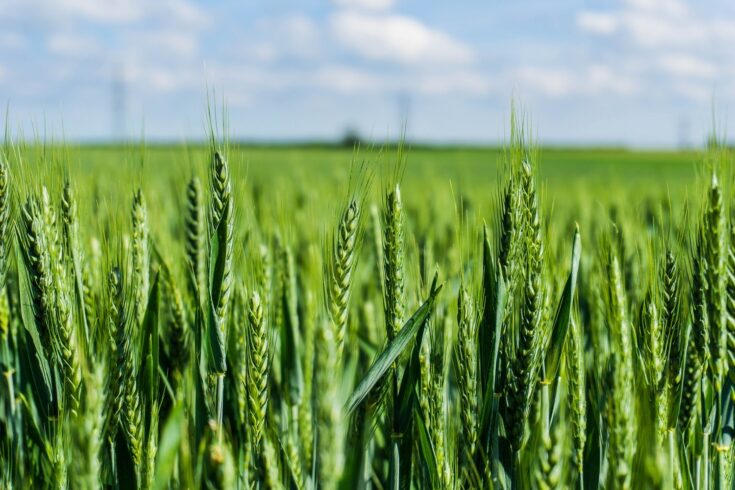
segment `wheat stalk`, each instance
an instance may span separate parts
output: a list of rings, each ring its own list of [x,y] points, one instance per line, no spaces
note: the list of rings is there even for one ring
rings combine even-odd
[[[574,463],[578,480],[583,480],[584,457],[587,425],[586,382],[584,351],[584,340],[580,326],[573,314],[567,344],[567,369],[569,378],[568,397],[568,412],[570,416],[570,426]]]
[[[247,336],[248,342],[248,372],[247,380],[249,433],[254,451],[258,452],[263,434],[268,402],[268,373],[269,367],[268,336],[261,303],[260,295],[255,291],[249,301],[247,314],[249,327]]]
[[[192,277],[193,288],[192,295],[200,304],[204,304],[204,300],[207,282],[206,251],[205,241],[206,227],[204,214],[203,195],[201,183],[198,177],[194,177],[188,183],[186,195],[185,238],[185,249],[187,260],[187,266]]]
[[[347,327],[350,293],[351,295],[353,269],[356,261],[357,253],[358,228],[360,219],[360,208],[357,202],[353,200],[348,205],[342,215],[332,249],[333,256],[330,268],[330,276],[328,288],[329,298],[329,309],[335,328],[338,358],[341,358],[344,350],[345,334]]]
[[[9,255],[10,245],[10,235],[8,231],[10,227],[10,180],[7,166],[2,156],[0,156],[0,290],[4,290],[5,286],[5,280],[7,269],[7,260]]]
[[[518,341],[509,379],[512,391],[510,397],[511,403],[509,431],[512,447],[517,453],[520,449],[536,383],[536,378],[540,364],[539,352],[544,336],[541,320],[544,298],[544,294],[542,282],[543,248],[538,210],[537,198],[530,165],[524,161],[522,183],[524,208],[525,240],[527,269],[524,287],[524,301],[521,311]]]
[[[104,411],[106,392],[103,378],[104,370],[101,363],[93,366],[91,370],[84,375],[84,395],[82,399],[83,411],[75,421],[72,430],[71,487],[76,488],[97,489],[102,488],[102,476],[100,460],[103,445]]]
[[[217,282],[212,285],[211,296],[215,317],[216,340],[213,346],[216,361],[215,370],[219,376],[226,371],[225,357],[227,314],[231,294],[233,249],[234,245],[234,206],[231,189],[229,168],[223,156],[218,152],[214,152],[210,175],[211,194],[210,221],[213,232],[218,235],[218,259],[221,265]]]
[[[607,315],[614,350],[610,358],[603,385],[607,392],[606,418],[608,426],[609,452],[608,458],[611,465],[608,475],[608,485],[617,488],[629,488],[632,468],[632,459],[635,449],[632,400],[625,395],[634,389],[633,366],[633,350],[630,325],[628,321],[625,291],[622,279],[618,257],[614,245],[611,244],[607,264],[607,275],[609,292],[607,300]]]
[[[402,326],[405,308],[404,287],[404,214],[399,185],[396,185],[395,189],[389,192],[386,197],[386,205],[384,217],[385,226],[383,243],[384,247],[384,267],[385,287],[384,291],[385,317],[388,339],[393,339]]]
[[[145,315],[148,302],[149,280],[149,270],[150,266],[149,261],[149,237],[147,208],[143,194],[140,188],[133,197],[132,214],[132,263],[135,319],[139,330],[143,322]]]
[[[701,253],[704,245],[701,233],[692,262],[692,323],[686,348],[684,370],[681,382],[681,397],[678,415],[678,428],[684,432],[688,427],[691,419],[695,412],[700,389],[701,373],[706,358],[708,325],[707,288],[706,278],[707,274],[707,263]]]
[[[463,457],[469,460],[473,457],[478,440],[477,413],[478,394],[477,381],[477,354],[475,350],[476,340],[476,327],[473,307],[471,298],[464,286],[460,286],[457,304],[458,339],[456,357],[456,363],[458,370],[458,382],[460,390],[462,433],[462,441],[461,445]]]
[[[708,346],[710,363],[716,389],[721,388],[726,358],[726,337],[724,312],[726,299],[725,282],[726,277],[725,264],[726,257],[725,242],[726,236],[725,227],[724,208],[720,186],[716,172],[713,172],[704,217],[704,225],[705,229],[704,240],[707,265],[706,273],[707,289],[707,310],[709,323]]]
[[[170,315],[168,321],[168,327],[170,338],[170,352],[176,371],[181,374],[189,362],[191,345],[190,330],[186,309],[181,293],[174,282],[172,278],[169,277],[166,282],[170,301]]]
[[[133,343],[133,322],[127,313],[125,284],[122,270],[116,267],[109,273],[108,291],[110,303],[109,320],[110,333],[115,364],[114,380],[109,388],[114,394],[114,402],[111,416],[113,421],[124,434],[134,464],[137,469],[142,468],[143,446],[144,442],[142,420],[142,409],[137,384],[137,368],[134,356],[136,352]],[[140,474],[135,476],[140,480]]]
[[[33,312],[46,358],[50,358],[52,353],[52,327],[51,323],[54,313],[55,298],[51,268],[51,260],[47,243],[46,229],[38,202],[30,197],[22,209],[22,228],[19,232],[19,241],[22,245],[25,261],[29,271]]]

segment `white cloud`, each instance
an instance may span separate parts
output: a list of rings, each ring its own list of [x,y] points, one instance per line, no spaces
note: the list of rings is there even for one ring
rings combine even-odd
[[[471,70],[462,71],[448,70],[450,71],[436,72],[420,77],[417,83],[410,83],[404,88],[408,90],[414,89],[418,92],[430,95],[445,95],[455,93],[459,93],[463,95],[485,95],[491,92],[495,87],[491,80],[491,78],[482,74]]]
[[[705,43],[710,36],[707,24],[682,17],[670,17],[652,12],[629,12],[623,16],[621,21],[627,31],[640,46],[651,48],[655,48],[679,46],[690,46]]]
[[[686,77],[703,78],[714,78],[717,74],[717,68],[711,63],[699,58],[689,55],[688,54],[672,54],[663,56],[660,61],[661,68],[674,75]]]
[[[300,15],[299,14],[286,16],[279,24],[279,29],[290,37],[295,41],[305,43],[313,43],[315,39],[319,37],[319,28],[315,22],[310,18],[304,15]]]
[[[478,95],[488,94],[492,88],[489,78],[479,73],[471,71],[455,71],[404,73],[380,73],[350,66],[331,65],[318,70],[312,78],[315,86],[319,88],[353,94],[366,93],[389,93],[404,92],[428,95],[444,95],[455,93]]]
[[[679,0],[625,0],[625,3],[633,9],[660,15],[685,17],[688,12],[687,6]]]
[[[520,83],[521,87],[539,92],[545,95],[555,97],[567,95],[572,91],[574,82],[574,77],[569,71],[556,68],[546,68],[530,66],[525,66],[517,69],[513,77],[514,81]]]
[[[351,67],[334,65],[318,69],[313,76],[313,82],[319,87],[337,91],[343,93],[360,93],[380,91],[384,90],[392,84],[383,77],[367,71]]]
[[[520,88],[536,92],[549,97],[562,97],[574,95],[629,95],[639,91],[639,84],[628,75],[617,72],[605,65],[593,65],[579,70],[567,68],[552,68],[533,66],[521,66],[511,73],[512,82],[519,84]]]
[[[181,58],[190,58],[198,53],[198,39],[189,33],[177,32],[173,30],[161,30],[152,32],[133,35],[133,41],[131,45],[135,46],[135,51],[141,50],[143,52],[153,53],[158,56],[175,56]]]
[[[246,44],[238,47],[238,54],[250,61],[261,63],[271,63],[277,60],[281,53],[278,47],[274,43],[266,42],[258,42],[251,44]]]
[[[338,42],[364,58],[371,60],[413,64],[423,63],[434,64],[463,64],[471,62],[474,58],[472,50],[464,44],[441,31],[427,26],[413,18],[394,14],[379,15],[347,11],[343,11],[331,16],[331,28]]]
[[[158,1],[138,0],[4,0],[0,5],[0,19],[13,20],[21,19],[25,21],[32,20],[52,24],[83,22],[102,25],[123,25],[141,23],[152,19],[171,24],[194,29],[206,27],[210,22],[210,15],[204,10],[186,0],[162,0]]]
[[[584,30],[595,34],[606,35],[613,34],[618,28],[620,24],[620,20],[614,15],[609,13],[595,12],[580,12],[576,18],[576,22],[579,27]]]
[[[576,15],[576,25],[584,31],[594,34],[604,36],[619,34],[630,38],[639,46],[644,48],[699,47],[704,48],[722,43],[735,41],[735,21],[702,16],[690,10],[686,4],[677,0],[626,0],[623,7],[615,10],[601,11],[582,11]]]
[[[246,92],[249,96],[259,93],[265,93],[282,90],[286,90],[307,85],[303,72],[300,76],[292,70],[286,70],[260,64],[230,62],[226,63],[216,62],[207,66],[203,80],[214,81],[217,85],[221,85],[226,89],[231,88],[234,95],[241,95]],[[229,98],[230,89],[227,93]]]
[[[63,32],[53,33],[48,37],[46,45],[50,53],[64,56],[77,57],[85,57],[94,55],[100,53],[99,45],[94,38],[88,37],[73,33]]]
[[[268,41],[259,43],[259,53],[251,53],[261,55],[266,54],[270,57],[270,61],[285,57],[292,57],[307,60],[313,60],[323,55],[321,27],[310,17],[300,14],[290,14],[281,18],[265,21],[259,26],[266,36]]]
[[[341,7],[362,9],[369,10],[385,10],[389,9],[395,5],[396,0],[334,0],[335,4]]]
[[[677,98],[684,97],[694,100],[702,100],[704,94],[712,90],[711,86],[725,77],[724,69],[735,61],[729,48],[735,41],[735,19],[722,16],[716,18],[705,9],[695,9],[694,4],[687,4],[679,0],[625,0],[619,9],[604,11],[587,11],[579,13],[576,18],[577,24],[582,31],[607,38],[610,46],[616,48],[614,64],[623,70],[635,66],[630,72],[635,72],[651,93],[665,94]]]
[[[310,93],[327,94],[336,93],[348,95],[411,93],[436,96],[453,94],[472,95],[485,95],[493,89],[492,78],[472,70],[452,70],[434,71],[418,70],[407,72],[375,70],[358,65],[327,62],[321,65],[299,68],[282,68],[252,64],[229,64],[210,67],[208,74],[226,87],[230,87],[235,95],[245,95],[249,97],[259,93],[290,93],[296,90],[305,90]]]
[[[125,23],[142,20],[145,12],[145,5],[141,2],[136,1],[118,0],[94,1],[96,0],[60,0],[55,3],[55,9],[62,12],[71,17],[80,17],[91,21],[103,23]]]
[[[129,61],[125,66],[124,77],[129,84],[147,89],[151,89],[155,93],[169,93],[184,88],[188,88],[197,86],[199,72],[188,72],[177,67],[163,66],[158,66],[152,63],[147,63],[143,62],[137,63]]]

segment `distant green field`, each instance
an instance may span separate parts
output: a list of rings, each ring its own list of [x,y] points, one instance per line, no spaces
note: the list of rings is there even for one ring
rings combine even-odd
[[[677,210],[685,201],[677,197],[690,196],[696,183],[701,182],[703,155],[693,151],[640,151],[621,149],[581,149],[541,148],[538,173],[543,199],[549,203],[550,216],[564,220],[570,215],[566,211],[573,207],[575,219],[585,219],[594,207],[605,208],[612,204],[640,216],[672,200]],[[353,150],[349,148],[318,146],[233,146],[229,158],[233,176],[240,189],[252,189],[272,218],[291,214],[294,200],[308,203],[309,212],[318,215],[334,211],[334,204],[346,196],[353,162],[365,162],[373,168],[377,181],[396,160],[396,148]],[[149,202],[168,215],[175,215],[183,205],[181,192],[192,175],[200,173],[207,160],[207,149],[202,146],[150,145],[144,149],[134,145],[129,147],[109,146],[65,146],[62,155],[55,155],[53,150],[46,152],[73,173],[79,172],[81,182],[89,178],[93,185],[80,185],[81,201],[89,210],[81,214],[95,219],[129,205],[132,190],[126,182],[158,182],[157,189],[171,189],[168,193],[148,196]],[[406,205],[411,209],[431,208],[436,219],[445,220],[448,227],[455,214],[444,212],[461,200],[478,222],[489,215],[496,204],[499,177],[505,160],[503,148],[449,147],[407,147],[407,165],[402,180]],[[373,190],[381,188],[380,182],[374,182]]]
[[[632,187],[670,186],[672,191],[683,189],[697,175],[696,166],[703,159],[697,151],[655,151],[587,148],[575,149],[541,149],[539,169],[539,176],[552,192],[563,192],[573,185],[610,190],[612,183]],[[351,161],[360,160],[389,162],[394,160],[395,149],[364,149],[356,152],[349,148],[296,146],[237,146],[232,153],[231,159],[234,166],[245,167],[248,175],[260,182],[271,183],[294,179],[319,180],[332,177],[339,168],[348,169]],[[504,158],[503,150],[498,148],[474,148],[452,147],[446,148],[408,147],[408,170],[405,175],[406,185],[423,184],[427,177],[434,177],[473,189],[496,181],[499,166]],[[119,147],[82,147],[68,150],[71,163],[78,162],[84,171],[128,171],[121,163],[135,164],[141,160],[141,150],[133,146],[120,151]],[[200,165],[205,150],[200,147],[152,146],[145,150],[146,172],[155,175],[177,175],[182,167],[191,168],[193,163]]]
[[[601,181],[611,177],[640,180],[661,178],[660,171],[666,171],[666,177],[674,181],[691,178],[694,174],[694,164],[700,160],[699,152],[692,151],[673,151],[582,148],[574,149],[547,148],[541,150],[541,177],[551,179],[581,178]],[[351,161],[355,156],[359,158],[375,159],[382,155],[384,159],[393,155],[393,149],[365,149],[354,151],[350,148],[298,146],[234,146],[241,161],[251,164],[255,173],[292,172],[294,168],[314,170],[343,165]],[[477,174],[493,176],[497,163],[502,161],[504,152],[501,148],[461,147],[422,147],[414,148],[407,146],[408,158],[412,171],[421,174],[425,172],[450,177],[470,172]],[[72,158],[78,158],[83,165],[95,166],[127,158],[138,159],[141,150],[133,146],[120,151],[120,146],[83,146],[69,150]],[[194,155],[203,153],[204,147],[150,146],[145,151],[151,163],[173,164],[186,159],[188,153]]]

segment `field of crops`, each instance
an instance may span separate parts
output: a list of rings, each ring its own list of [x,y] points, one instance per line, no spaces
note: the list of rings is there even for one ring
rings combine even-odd
[[[363,489],[456,488],[732,488],[735,452],[735,232],[730,213],[732,171],[730,150],[713,144],[704,152],[538,149],[514,120],[505,149],[404,147],[360,148],[237,146],[212,133],[209,146],[81,147],[5,142],[0,164],[0,488],[213,488]]]

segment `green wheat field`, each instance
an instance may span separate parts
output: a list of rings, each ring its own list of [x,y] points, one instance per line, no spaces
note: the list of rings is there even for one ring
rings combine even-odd
[[[0,488],[109,489],[553,489],[733,488],[735,460],[735,224],[732,219],[732,153],[714,141],[703,151],[642,151],[537,147],[525,126],[512,117],[503,148],[429,147],[408,144],[347,148],[323,146],[249,146],[227,141],[214,123],[200,145],[76,146],[5,139],[0,163]]]

